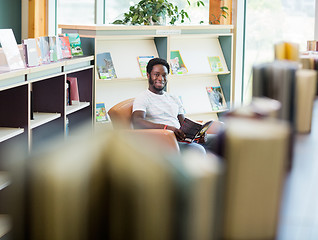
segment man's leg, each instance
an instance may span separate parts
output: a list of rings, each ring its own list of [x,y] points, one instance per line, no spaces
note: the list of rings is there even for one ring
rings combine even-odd
[[[206,150],[205,149],[201,144],[195,143],[194,142],[192,143],[178,142],[179,147],[181,152],[186,150],[190,150],[197,151],[202,154],[206,154]]]
[[[207,134],[207,141],[205,143],[201,144],[205,149],[205,150],[209,151],[213,153],[217,153],[219,152],[218,145],[218,135],[216,134]]]

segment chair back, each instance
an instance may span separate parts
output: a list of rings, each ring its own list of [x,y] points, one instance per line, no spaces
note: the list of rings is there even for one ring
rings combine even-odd
[[[128,129],[132,129],[132,125],[131,120],[132,110],[133,106],[134,98],[130,98],[130,99],[125,100],[113,106],[108,112],[108,114],[112,122],[114,128]]]

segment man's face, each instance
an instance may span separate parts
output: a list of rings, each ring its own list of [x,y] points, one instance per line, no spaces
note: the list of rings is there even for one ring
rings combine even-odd
[[[166,86],[167,80],[168,71],[166,67],[164,65],[158,64],[156,65],[154,65],[152,70],[150,74],[147,73],[147,75],[149,83],[149,89],[154,92],[161,92],[164,88]]]

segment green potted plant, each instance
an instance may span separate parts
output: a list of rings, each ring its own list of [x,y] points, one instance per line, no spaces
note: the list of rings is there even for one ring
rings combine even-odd
[[[144,25],[156,25],[163,24],[167,17],[169,20],[169,24],[175,24],[179,19],[182,24],[186,19],[190,20],[189,14],[183,9],[179,10],[179,8],[172,3],[167,0],[141,0],[136,4],[130,7],[128,12],[124,14],[124,19],[119,19],[114,21],[113,24],[121,24]],[[201,0],[197,0],[196,3],[197,6],[204,6],[204,4]],[[186,1],[190,7],[191,4],[189,0]]]

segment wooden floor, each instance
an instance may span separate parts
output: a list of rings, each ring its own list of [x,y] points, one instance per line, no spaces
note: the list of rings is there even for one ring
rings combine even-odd
[[[279,227],[278,231],[277,240],[318,240],[318,97],[314,104],[312,127],[310,134],[297,135],[295,139],[293,162],[292,169],[287,179],[281,210]]]

